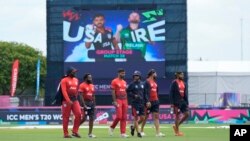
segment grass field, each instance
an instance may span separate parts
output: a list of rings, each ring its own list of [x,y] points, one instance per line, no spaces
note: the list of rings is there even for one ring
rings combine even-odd
[[[167,135],[164,137],[155,137],[155,130],[149,124],[145,130],[146,136],[141,139],[136,137],[130,137],[126,139],[124,138],[120,138],[119,134],[119,130],[117,127],[113,136],[108,136],[108,127],[98,128],[94,128],[94,134],[98,137],[91,140],[102,141],[118,141],[122,140],[133,141],[139,140],[148,141],[229,141],[229,128],[223,128],[226,126],[215,124],[191,124],[183,125],[181,129],[186,135],[182,137],[177,137],[173,135],[173,131],[170,124],[161,125],[161,132]],[[45,129],[35,128],[27,129],[29,128],[19,129],[15,129],[8,127],[4,128],[0,127],[0,140],[3,141],[50,141],[73,140],[90,140],[87,136],[88,128],[81,128],[79,132],[82,137],[81,139],[76,138],[66,139],[62,138],[62,129]],[[127,129],[127,133],[129,133],[129,129]]]

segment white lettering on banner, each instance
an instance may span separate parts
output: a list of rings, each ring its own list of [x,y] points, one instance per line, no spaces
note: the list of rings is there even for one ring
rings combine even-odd
[[[133,31],[130,32],[131,36],[133,42],[140,42],[159,41],[165,41],[165,20],[162,20],[149,25],[148,25],[146,29],[144,28],[137,29]],[[79,25],[78,30],[76,34],[74,34],[75,36],[70,35],[70,33],[71,23],[67,21],[63,21],[63,40],[69,42],[76,42],[81,40],[82,39],[84,34],[85,34],[84,42],[102,42],[101,33],[98,34],[96,38],[94,37],[95,33],[95,29],[93,28],[88,28],[89,25],[86,25],[86,27],[80,26]],[[147,37],[147,32],[150,35],[148,36]],[[84,32],[85,28],[87,30]]]
[[[109,90],[111,86],[112,85],[103,84],[99,84],[101,85],[94,85],[95,89],[97,90],[102,89]]]
[[[19,120],[39,120],[39,115],[37,114],[26,114],[22,115],[19,115]]]
[[[53,119],[56,120],[62,120],[62,115],[60,114],[53,114]]]
[[[136,40],[135,35],[132,30],[131,34],[132,40],[134,43]]]
[[[148,31],[150,34],[149,33],[151,41],[165,41],[165,36],[162,36],[156,37],[157,34],[161,34],[165,33],[165,28],[160,29],[156,30],[154,29],[160,26],[166,25],[165,24],[165,20],[161,20],[163,21],[160,21],[150,25],[148,25]]]
[[[51,120],[52,118],[53,117],[49,114],[41,114],[40,116],[41,120]]]
[[[86,37],[87,37],[89,38],[85,38],[84,41],[85,42],[92,42],[94,39],[94,34],[95,34],[94,30],[89,29],[87,28],[88,24],[86,27],[86,33],[85,31]]]
[[[98,42],[102,43],[102,39],[101,36],[102,38],[101,33],[99,33],[95,39],[94,41],[95,43]]]
[[[15,89],[16,89],[17,79],[17,75],[18,71],[17,68],[14,68],[13,72],[14,71],[13,79],[13,83],[11,92],[14,93]]]
[[[84,28],[80,26],[79,27],[77,35],[74,37],[72,37],[68,34],[70,33],[70,29],[71,23],[66,21],[63,21],[63,40],[70,42],[74,42],[79,41],[82,37],[84,32]]]
[[[110,115],[106,112],[96,118],[95,122],[97,122],[108,118],[109,116]]]
[[[149,41],[146,37],[146,30],[142,28],[135,30],[135,35],[137,36],[135,36],[138,42],[145,41],[143,42],[148,42]],[[134,42],[136,42],[135,40]]]
[[[7,114],[6,116],[6,120],[9,121],[15,121],[24,120],[31,121],[46,120],[62,120],[62,115],[60,114]]]
[[[17,120],[18,120],[18,115],[16,114],[12,115],[11,113],[11,115],[7,115],[7,120],[13,121],[14,119],[14,121]]]

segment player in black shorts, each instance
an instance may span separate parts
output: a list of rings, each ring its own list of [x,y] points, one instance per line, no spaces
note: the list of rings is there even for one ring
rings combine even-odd
[[[184,134],[179,130],[179,126],[186,120],[187,120],[189,116],[188,101],[188,94],[187,87],[184,81],[184,73],[182,72],[176,72],[175,75],[176,79],[172,82],[170,91],[170,95],[171,109],[172,107],[175,115],[175,123],[173,126],[175,136],[183,136]],[[182,112],[183,114],[183,116],[181,118],[180,115]]]
[[[137,135],[138,137],[142,137],[139,130],[139,124],[144,120],[145,116],[144,109],[144,105],[145,101],[148,101],[148,97],[146,97],[144,88],[144,84],[145,83],[141,82],[141,74],[139,71],[135,71],[133,75],[133,80],[129,85],[127,89],[127,93],[130,98],[132,98],[132,104],[131,102],[132,108],[132,114],[134,118],[134,125],[131,125],[130,130],[131,128],[131,135],[134,136],[134,132],[135,130],[137,131]]]
[[[104,61],[113,60],[115,59],[109,58],[105,58],[103,53],[99,54],[100,52],[104,51],[108,51],[114,49],[120,49],[116,40],[113,36],[113,33],[111,29],[104,26],[105,22],[105,18],[104,15],[100,14],[96,14],[93,19],[93,25],[87,25],[86,30],[93,30],[94,32],[94,38],[92,42],[87,42],[86,40],[85,44],[86,48],[90,48],[92,43],[95,49],[95,53],[93,53],[93,55],[96,61]],[[113,49],[112,47],[113,45]]]
[[[153,69],[151,69],[148,73],[148,75],[147,80],[146,80],[144,85],[145,89],[145,93],[149,98],[149,100],[150,104],[146,103],[146,106],[147,108],[145,120],[143,121],[141,129],[142,135],[145,135],[145,133],[143,132],[145,124],[149,114],[152,113],[154,121],[154,123],[156,131],[156,136],[159,137],[163,137],[166,135],[160,132],[159,121],[159,106],[158,91],[158,87],[156,81],[157,74],[155,70]]]
[[[89,117],[89,132],[88,134],[89,138],[93,138],[97,137],[93,134],[92,134],[95,112],[95,103],[94,86],[92,82],[92,78],[91,74],[87,73],[88,74],[85,74],[83,78],[84,80],[84,82],[80,84],[79,89],[79,99],[81,107],[85,108],[82,111],[82,116],[81,125],[86,119],[88,115]]]

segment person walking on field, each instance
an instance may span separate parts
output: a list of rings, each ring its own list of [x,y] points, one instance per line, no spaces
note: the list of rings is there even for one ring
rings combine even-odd
[[[118,69],[118,74],[117,78],[113,79],[111,83],[112,94],[113,104],[115,106],[116,110],[116,117],[109,129],[109,134],[112,136],[115,128],[119,121],[120,121],[120,129],[121,137],[125,138],[129,137],[126,133],[126,123],[127,117],[128,103],[127,99],[126,86],[127,84],[125,80],[124,81],[125,74],[125,70],[123,69]]]
[[[80,127],[81,113],[81,108],[79,103],[77,99],[78,91],[78,80],[75,76],[77,71],[75,68],[72,67],[67,70],[67,76],[62,79],[60,83],[61,85],[62,94],[63,94],[62,110],[63,126],[64,138],[72,138],[73,135],[75,137],[80,138],[82,137],[78,134],[79,125]],[[73,112],[75,118],[74,119],[72,134],[72,136],[70,136],[68,132],[68,129],[69,119],[71,111]]]
[[[188,119],[189,116],[188,101],[187,87],[184,81],[184,73],[182,72],[176,72],[175,75],[175,80],[172,82],[170,90],[170,98],[171,106],[173,109],[175,116],[175,123],[173,126],[173,128],[175,136],[181,136],[185,135],[179,130],[180,126],[184,121]],[[182,118],[180,118],[180,114],[182,113],[183,114]]]
[[[156,82],[157,73],[156,72],[154,69],[151,69],[148,73],[147,80],[145,82],[145,92],[148,97],[149,97],[149,101],[146,104],[147,111],[146,114],[145,119],[142,124],[141,131],[141,133],[144,137],[145,135],[145,133],[143,132],[145,124],[146,124],[146,120],[147,120],[150,113],[152,113],[155,127],[156,131],[156,136],[159,137],[163,137],[166,135],[160,132],[159,117],[159,107],[160,105],[158,95],[158,86]]]
[[[91,138],[95,138],[97,137],[93,134],[92,133],[94,123],[95,109],[96,101],[95,103],[94,87],[93,83],[92,76],[90,73],[86,73],[83,78],[84,82],[80,84],[79,88],[79,92],[80,102],[81,106],[84,108],[82,112],[83,116],[82,117],[81,124],[85,122],[87,117],[88,115],[89,117],[89,128],[88,137]]]
[[[130,98],[132,98],[132,105],[131,103],[132,109],[132,114],[134,118],[134,124],[130,126],[131,134],[133,136],[134,136],[134,132],[136,129],[137,134],[138,135],[136,136],[141,138],[142,136],[139,130],[139,124],[141,124],[145,117],[144,106],[144,104],[147,100],[148,102],[148,97],[146,96],[144,88],[144,84],[141,80],[141,74],[139,71],[135,71],[133,74],[133,80],[129,85],[127,89],[127,93]]]

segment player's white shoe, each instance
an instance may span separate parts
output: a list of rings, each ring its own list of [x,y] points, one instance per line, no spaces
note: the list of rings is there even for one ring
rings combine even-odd
[[[112,136],[113,136],[114,129],[110,127],[109,128],[109,135]]]
[[[147,135],[143,132],[139,133],[142,135],[140,136],[145,136]]]
[[[89,134],[88,137],[91,138],[95,138],[97,137],[93,134]]]
[[[121,134],[121,137],[124,138],[128,138],[130,136],[126,134]]]
[[[164,134],[160,132],[161,133],[156,134],[156,137],[165,137],[165,134]]]

